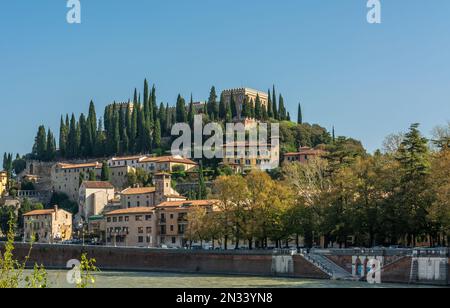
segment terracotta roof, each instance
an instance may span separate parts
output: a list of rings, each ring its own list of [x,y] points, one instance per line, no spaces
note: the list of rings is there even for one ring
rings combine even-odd
[[[186,164],[197,165],[194,161],[180,157],[166,156],[162,156],[164,157],[149,157],[142,160],[142,162],[151,162],[160,163],[169,162]]]
[[[154,208],[152,207],[133,207],[135,208],[122,209],[113,211],[105,214],[105,216],[119,215],[134,214],[142,214],[153,213]]]
[[[165,195],[166,198],[174,198],[187,200],[187,198],[181,195],[171,194],[169,195]]]
[[[114,189],[114,187],[111,183],[103,181],[85,181],[81,184],[85,186],[85,188],[92,189]]]
[[[133,156],[118,157],[114,157],[110,160],[114,161],[129,160],[133,160],[147,158],[147,156],[145,155],[137,155]]]
[[[75,164],[71,164],[63,163],[58,164],[58,168],[59,167],[62,169],[73,169],[88,168],[92,168],[92,167],[96,168],[101,167],[102,164],[97,162],[92,162],[94,163]]]
[[[140,188],[128,188],[122,191],[121,194],[124,195],[135,195],[142,194],[153,193],[156,191],[155,187],[144,187]]]
[[[170,201],[164,202],[158,205],[156,208],[169,208],[180,207],[199,206],[209,206],[214,204],[218,202],[217,200],[193,200],[189,201]]]
[[[49,209],[45,210],[35,210],[27,213],[22,216],[33,216],[48,215],[53,214],[55,211],[55,209]]]

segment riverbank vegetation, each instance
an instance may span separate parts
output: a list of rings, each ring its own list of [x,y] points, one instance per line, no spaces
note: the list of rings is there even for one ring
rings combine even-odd
[[[349,146],[345,139],[337,138],[325,157],[312,160],[308,164],[286,163],[276,172],[271,173],[272,179],[266,172],[254,171],[247,175],[220,176],[215,182],[213,197],[219,200],[218,211],[208,214],[199,209],[191,213],[191,220],[196,222],[188,226],[188,236],[193,240],[204,240],[219,239],[226,248],[231,240],[237,248],[239,241],[245,241],[249,248],[266,248],[269,239],[279,248],[294,242],[300,244],[299,237],[303,238],[306,246],[310,247],[321,242],[326,246],[333,244],[343,247],[350,245],[360,246],[395,245],[414,246],[420,244],[435,246],[449,245],[450,237],[450,159],[449,138],[450,127],[442,128],[431,143],[421,135],[417,124],[413,124],[405,135],[388,137],[384,152],[378,151],[371,155]]]

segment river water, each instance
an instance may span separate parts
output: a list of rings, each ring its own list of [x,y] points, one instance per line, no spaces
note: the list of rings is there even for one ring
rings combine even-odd
[[[395,288],[420,287],[418,286],[391,284],[383,284],[374,286],[364,282],[350,282],[321,280],[299,279],[273,278],[232,276],[206,275],[173,274],[169,273],[120,272],[119,272],[102,272],[96,274],[95,288],[100,288],[202,288],[373,288],[375,287],[380,288],[397,287]],[[68,283],[66,277],[68,271],[48,271],[48,278],[50,287],[59,288],[70,288],[74,286]]]

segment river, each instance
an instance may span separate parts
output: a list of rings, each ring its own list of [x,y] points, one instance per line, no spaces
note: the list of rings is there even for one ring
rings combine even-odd
[[[417,287],[424,287],[422,286],[417,286],[393,284],[370,285],[364,282],[353,282],[322,280],[300,279],[275,278],[234,276],[206,275],[198,275],[163,273],[131,272],[102,272],[95,274],[96,278],[95,287],[102,288],[203,288],[375,288],[385,288],[394,287],[398,288]],[[66,275],[68,271],[49,271],[48,274],[49,287],[56,288],[70,288],[74,286],[67,283]]]

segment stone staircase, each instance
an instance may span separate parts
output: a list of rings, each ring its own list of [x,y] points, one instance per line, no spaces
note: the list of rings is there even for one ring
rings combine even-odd
[[[358,281],[359,279],[353,276],[345,270],[324,256],[316,253],[307,253],[302,256],[308,261],[329,275],[331,279],[336,280],[354,281]]]

